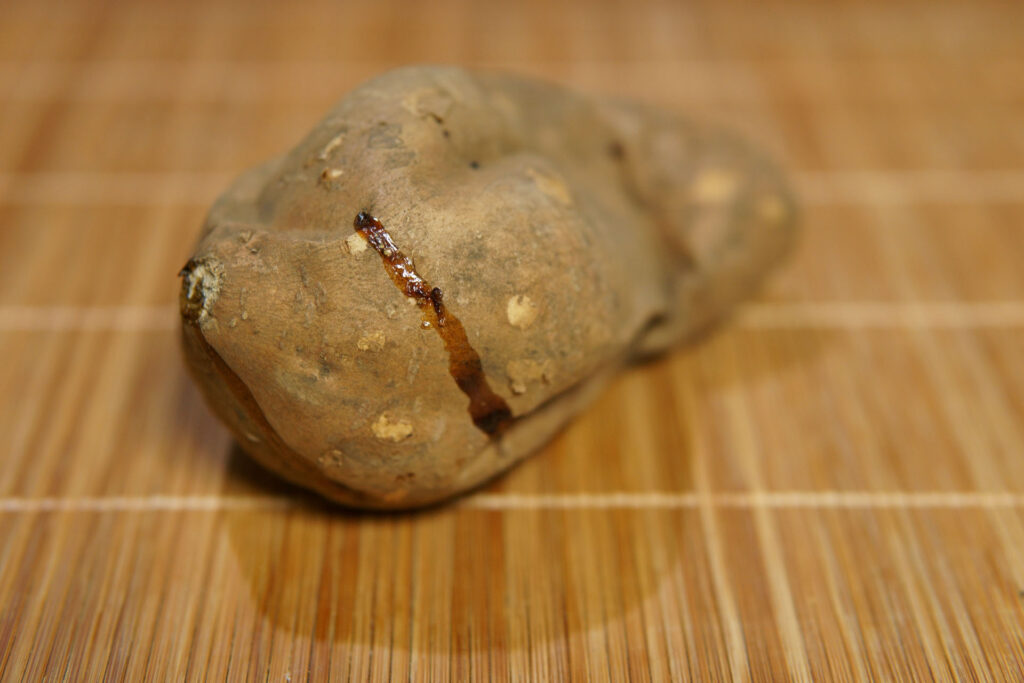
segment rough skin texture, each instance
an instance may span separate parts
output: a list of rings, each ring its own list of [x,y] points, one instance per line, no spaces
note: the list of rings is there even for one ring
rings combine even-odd
[[[251,456],[280,475],[349,506],[382,508],[413,507],[452,496],[496,475],[541,446],[599,391],[604,381],[626,363],[684,341],[726,314],[784,254],[793,238],[794,205],[777,171],[747,145],[720,131],[698,127],[684,118],[638,104],[586,97],[546,83],[456,68],[420,67],[392,71],[351,92],[288,154],[246,173],[213,205],[193,257],[182,271],[183,341],[187,363],[211,405]],[[486,382],[513,415],[491,434],[475,424],[468,411],[470,399],[453,377],[437,314],[396,285],[386,266],[389,251],[376,248],[354,222],[361,211],[376,219],[421,279],[441,291],[447,311],[461,322]]]

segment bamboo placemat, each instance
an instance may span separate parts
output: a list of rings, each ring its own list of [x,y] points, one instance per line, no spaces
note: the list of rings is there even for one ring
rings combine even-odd
[[[1024,649],[1024,9],[1019,3],[590,2],[497,4],[467,0],[294,3],[10,1],[0,4],[0,473],[0,678],[8,680],[659,680],[1021,680]],[[387,68],[411,61],[501,66],[595,91],[631,95],[735,126],[785,162],[803,199],[805,236],[791,263],[744,312],[705,342],[628,371],[552,445],[492,485],[449,506],[415,514],[379,516],[343,513],[276,482],[247,463],[203,405],[180,364],[175,331],[176,271],[186,259],[206,207],[233,174],[290,146],[346,89]]]

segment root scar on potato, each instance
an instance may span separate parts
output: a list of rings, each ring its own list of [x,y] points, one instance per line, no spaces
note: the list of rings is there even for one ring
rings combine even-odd
[[[403,294],[415,302],[422,312],[425,327],[433,326],[441,337],[449,357],[449,371],[460,389],[470,400],[468,411],[475,425],[493,438],[500,436],[513,420],[512,412],[505,400],[493,391],[484,374],[481,359],[470,343],[462,323],[444,306],[442,289],[433,287],[416,272],[413,262],[400,251],[383,225],[377,218],[364,211],[354,219],[354,227],[379,254],[391,279]]]

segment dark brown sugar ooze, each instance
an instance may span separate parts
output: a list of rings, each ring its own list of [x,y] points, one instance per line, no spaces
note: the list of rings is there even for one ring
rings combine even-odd
[[[444,305],[442,289],[433,287],[416,272],[412,260],[401,253],[380,221],[366,212],[359,212],[354,221],[354,227],[379,254],[391,279],[404,295],[414,300],[421,311],[425,322],[433,326],[441,337],[449,357],[449,371],[460,389],[470,399],[469,412],[475,425],[490,436],[500,436],[513,420],[512,412],[505,400],[491,389],[484,374],[480,357],[470,344],[463,325]]]

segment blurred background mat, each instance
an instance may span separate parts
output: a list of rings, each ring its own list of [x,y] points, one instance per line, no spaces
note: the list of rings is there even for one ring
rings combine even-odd
[[[1018,2],[535,2],[512,5],[467,0],[322,2],[8,0],[0,3],[0,554],[0,678],[7,680],[632,680],[1019,680],[1024,664],[1024,5]],[[342,513],[264,476],[239,456],[182,371],[176,336],[176,273],[188,256],[206,207],[234,174],[291,146],[344,92],[385,69],[413,61],[499,66],[597,92],[630,95],[734,126],[784,162],[803,200],[805,237],[788,265],[741,314],[704,343],[631,370],[549,447],[497,482],[449,506],[418,514],[371,516]]]

